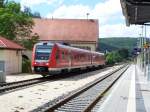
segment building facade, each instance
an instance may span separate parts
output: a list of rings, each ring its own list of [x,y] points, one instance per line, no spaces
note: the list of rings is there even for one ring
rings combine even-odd
[[[0,71],[4,71],[5,74],[10,74],[21,73],[22,69],[22,51],[24,48],[17,44],[13,42],[2,37],[0,37]]]
[[[97,43],[99,35],[99,27],[98,20],[94,19],[34,19],[35,26],[33,28],[33,33],[37,33],[39,36],[39,40],[42,41],[46,41],[57,42],[69,44],[71,46],[86,49],[94,51],[96,50]]]

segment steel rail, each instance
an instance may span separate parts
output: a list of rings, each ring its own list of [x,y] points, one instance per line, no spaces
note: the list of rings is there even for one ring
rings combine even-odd
[[[37,78],[25,80],[14,82],[7,83],[1,84],[0,85],[0,94],[3,94],[7,92],[11,92],[19,89],[24,89],[26,87],[32,86],[32,85],[40,83],[47,81],[54,81],[58,80],[64,76],[65,78],[65,75],[55,75],[57,76],[53,76],[43,77]],[[67,76],[81,75],[81,73],[77,74],[78,73],[73,74],[75,73],[71,73]],[[105,68],[100,70],[104,71],[102,70],[106,70],[109,68]],[[93,72],[93,70],[89,71],[92,72]],[[87,72],[88,71],[84,72],[87,73]]]
[[[104,94],[110,87],[111,89],[111,87],[128,68],[128,65],[125,65],[112,72],[107,74],[108,75],[103,76],[99,79],[98,79],[95,81],[89,84],[73,93],[66,97],[54,104],[53,105],[44,107],[44,109],[42,108],[38,110],[36,109],[31,112],[38,111],[39,111],[39,110],[43,112],[53,112],[58,110],[58,112],[60,111],[58,109],[62,107],[62,106],[66,104],[73,99],[77,97],[83,93],[87,91],[94,86],[95,86],[99,83],[103,81],[117,72],[123,69],[123,68],[127,68],[119,75],[120,76],[116,78],[115,81],[112,82],[111,85],[110,85],[97,97],[96,98],[94,101],[87,106],[85,107],[87,108],[83,109],[85,112],[89,112],[89,111],[95,104]]]
[[[36,84],[44,82],[48,80],[49,79],[41,78],[37,78],[33,79],[25,80],[14,82],[8,83],[2,84],[4,85],[0,85],[0,94],[5,94],[3,93],[9,92],[15,90],[21,89],[21,88],[30,86]]]
[[[94,100],[85,108],[83,112],[90,112],[94,107],[100,100],[105,94],[109,89],[110,91],[110,89],[116,82],[124,73],[127,69],[128,69],[129,65],[117,78],[113,81],[111,85],[110,85],[100,94],[94,99],[96,100]]]

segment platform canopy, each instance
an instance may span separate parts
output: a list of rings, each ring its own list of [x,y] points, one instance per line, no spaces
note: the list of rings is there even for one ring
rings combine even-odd
[[[122,8],[123,14],[125,17],[126,21],[126,25],[129,26],[132,24],[137,24],[141,25],[140,24],[142,25],[150,22],[150,0],[120,0]]]

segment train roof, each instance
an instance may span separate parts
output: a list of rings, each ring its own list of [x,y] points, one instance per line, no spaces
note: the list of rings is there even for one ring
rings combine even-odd
[[[66,48],[72,50],[80,51],[84,52],[97,54],[104,55],[104,53],[103,53],[92,51],[87,50],[73,47],[61,44],[62,43],[58,43],[46,42],[41,42],[34,44],[37,45],[45,45],[43,44],[48,45],[54,46],[55,45],[62,48]]]
[[[55,44],[51,42],[39,42],[34,45],[45,45],[43,44],[48,45],[54,46],[53,45]]]
[[[104,53],[97,52],[84,49],[77,48],[69,46],[63,45],[59,43],[56,43],[56,45],[62,47],[62,48],[73,49],[79,51],[84,51],[85,52],[98,54],[104,55]]]

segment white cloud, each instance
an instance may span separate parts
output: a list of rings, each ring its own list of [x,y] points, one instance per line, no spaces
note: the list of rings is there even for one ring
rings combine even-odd
[[[28,7],[32,6],[42,4],[42,3],[51,4],[57,1],[57,0],[31,0],[33,1],[29,0],[21,0],[21,6],[30,6]],[[61,1],[63,0],[58,0],[60,1]]]
[[[141,28],[138,26],[132,25],[134,26],[126,27],[125,24],[121,24],[107,25],[109,24],[101,26],[100,27],[100,32],[99,36],[102,37],[139,37],[139,33],[141,32]]]
[[[120,0],[106,0],[103,2],[97,3],[94,8],[88,7],[90,6],[80,5],[72,5],[66,6],[68,5],[63,5],[59,7],[53,12],[48,14],[47,17],[50,18],[53,16],[55,18],[75,18],[86,19],[86,15],[87,11],[89,14],[90,12],[89,19],[98,19],[99,21],[99,37],[128,37],[138,37],[140,32],[140,28],[138,26],[134,26],[126,27],[125,23],[122,23],[123,20],[125,22],[124,18],[122,14],[121,3],[120,5]]]
[[[68,6],[64,5],[60,7],[52,13],[48,14],[47,17],[50,18],[53,16],[55,19],[55,17],[58,18],[73,18],[71,19],[76,18],[84,18],[85,20],[86,16],[86,13],[90,12],[91,10],[88,6],[78,5],[74,5]]]
[[[119,0],[108,0],[105,2],[101,3],[101,2],[96,5],[93,9],[88,6],[82,5],[71,5],[69,6],[63,5],[58,8],[53,12],[48,14],[47,17],[50,18],[53,16],[55,18],[80,18],[85,19],[87,17],[86,14],[86,13],[90,13],[89,18],[99,19],[100,23],[103,24],[104,24],[110,20],[119,18],[122,16],[121,12],[121,8]]]

